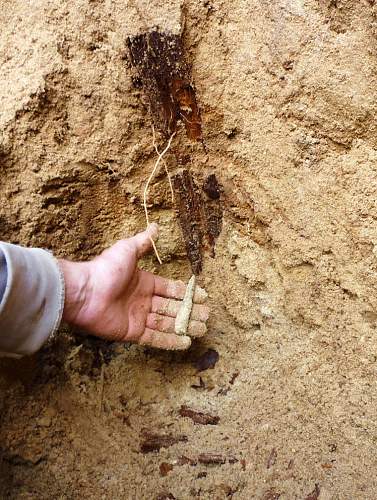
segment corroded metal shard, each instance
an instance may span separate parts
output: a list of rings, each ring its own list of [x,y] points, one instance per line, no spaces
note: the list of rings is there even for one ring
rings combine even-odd
[[[189,170],[185,169],[176,174],[173,178],[173,184],[175,193],[176,207],[186,248],[187,255],[190,262],[193,273],[198,276],[202,269],[203,253],[205,249],[209,250],[213,257],[216,240],[221,231],[222,225],[223,210],[220,196],[222,191],[214,174],[210,175],[205,182],[203,188],[204,195],[199,189],[192,175]]]
[[[191,73],[190,68],[185,59],[181,36],[157,31],[150,31],[127,39],[130,62],[137,72],[139,81],[148,99],[155,126],[167,136],[176,131],[178,121],[180,120],[184,123],[188,138],[196,141],[202,139],[200,112],[196,101],[195,90],[191,81]]]
[[[173,183],[175,194],[176,206],[186,248],[186,252],[192,268],[193,274],[198,275],[202,269],[203,226],[202,221],[202,199],[199,191],[189,171],[186,169],[176,174],[173,178]]]

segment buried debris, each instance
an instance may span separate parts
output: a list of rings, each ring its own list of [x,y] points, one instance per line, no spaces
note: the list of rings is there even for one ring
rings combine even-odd
[[[155,135],[153,127],[153,144],[159,156],[144,190],[143,202],[147,223],[149,223],[147,204],[148,189],[160,162],[164,164],[178,216],[188,257],[194,274],[198,275],[202,269],[202,256],[205,249],[209,250],[213,258],[216,240],[220,233],[222,225],[221,189],[215,174],[210,174],[205,180],[200,191],[191,172],[187,169],[177,173],[171,179],[167,165],[162,157],[169,149],[174,135],[179,133],[178,122],[183,122],[187,137],[194,142],[202,141],[202,132],[201,119],[191,75],[191,69],[184,56],[184,46],[180,35],[152,30],[127,39],[129,60],[136,73],[138,84],[143,90],[148,102],[152,119],[155,126],[169,142],[161,154],[155,142]],[[184,156],[176,148],[172,149],[178,167],[180,158]],[[154,242],[152,242],[158,261],[162,263]]]
[[[241,461],[242,470],[245,471],[244,464],[244,460],[238,461],[240,460],[233,456],[228,456],[220,454],[210,453],[202,453],[194,458],[190,458],[186,456],[181,456],[177,459],[170,463],[166,462],[162,462],[159,467],[160,471],[160,475],[164,477],[168,475],[176,466],[180,466],[189,465],[189,466],[206,465],[210,466],[215,465],[235,464]]]
[[[183,417],[187,417],[191,419],[195,423],[205,425],[217,425],[221,419],[217,416],[211,415],[203,412],[192,409],[185,405],[182,405],[178,413]]]
[[[143,436],[143,440],[140,446],[140,451],[143,453],[148,453],[158,451],[162,448],[167,448],[179,442],[187,442],[187,436],[181,435],[176,436],[170,435],[160,435],[147,432],[144,432]]]
[[[137,72],[139,82],[147,97],[153,120],[156,126],[164,135],[169,136],[177,130],[177,121],[183,121],[188,138],[196,141],[202,139],[200,114],[196,99],[195,90],[192,83],[190,68],[185,59],[181,36],[155,30],[127,38],[130,62]]]
[[[189,170],[184,169],[173,176],[173,183],[175,195],[176,208],[186,248],[186,252],[194,274],[199,274],[202,269],[203,253],[204,249],[208,249],[213,257],[216,240],[221,231],[222,225],[223,210],[220,197],[211,198],[206,192],[206,197],[203,196],[195,182],[193,177]],[[220,193],[220,189],[214,174],[211,174],[212,180],[210,185]]]

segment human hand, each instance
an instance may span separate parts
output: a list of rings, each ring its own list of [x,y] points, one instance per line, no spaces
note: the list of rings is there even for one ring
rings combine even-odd
[[[157,224],[151,224],[145,231],[133,237],[119,241],[89,262],[73,262],[65,260],[59,261],[65,280],[65,304],[63,314],[63,320],[106,340],[133,342],[162,349],[181,350],[187,349],[191,344],[191,337],[202,337],[206,332],[206,323],[209,313],[209,308],[203,304],[207,297],[206,291],[196,286],[193,305],[187,335],[176,335],[174,331],[175,319],[185,293],[186,286],[183,282],[166,279],[137,268],[138,259],[150,251],[152,247],[151,238],[156,239],[158,231]]]

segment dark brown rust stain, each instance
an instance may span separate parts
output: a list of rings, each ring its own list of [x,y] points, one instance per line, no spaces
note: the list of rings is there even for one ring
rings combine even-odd
[[[194,88],[189,84],[183,80],[174,80],[172,85],[173,95],[178,106],[179,117],[183,120],[186,129],[186,133],[189,139],[197,141],[201,139],[202,135],[201,126],[201,120],[198,106],[197,105]]]
[[[191,81],[191,70],[185,59],[182,40],[180,36],[155,30],[132,37],[128,37],[127,42],[129,53],[130,62],[137,72],[137,82],[144,90],[148,99],[155,125],[167,136],[176,131],[177,123],[180,119],[184,123],[187,135],[191,140],[202,140],[200,112],[196,101],[195,90]]]
[[[214,257],[216,240],[221,231],[222,225],[223,210],[221,200],[221,189],[215,175],[211,174],[205,181],[201,193],[191,173],[185,169],[178,173],[173,178],[173,183],[176,200],[176,206],[186,248],[187,256],[190,261],[193,273],[197,275],[202,269],[203,253],[205,249],[210,251],[211,256]]]

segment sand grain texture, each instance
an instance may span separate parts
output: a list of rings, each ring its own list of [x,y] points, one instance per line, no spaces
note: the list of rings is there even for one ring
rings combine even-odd
[[[222,187],[223,223],[214,258],[206,257],[199,282],[208,292],[212,311],[207,338],[193,346],[188,353],[157,353],[135,346],[114,345],[73,334],[63,327],[57,342],[29,360],[0,363],[0,498],[129,499],[310,499],[376,499],[377,303],[377,8],[372,1],[260,0],[209,1],[37,0],[33,2],[2,1],[0,17],[0,197],[0,239],[52,249],[58,257],[89,258],[116,240],[145,227],[141,192],[156,159],[147,104],[127,62],[126,38],[156,26],[179,34],[181,30],[200,108],[204,145],[189,143],[181,130],[166,161],[172,174],[184,165],[200,180],[214,173]],[[186,281],[191,275],[178,222],[170,200],[169,185],[162,169],[151,187],[151,218],[160,223],[159,249],[164,265],[158,268],[152,255],[144,267]],[[218,425],[203,425],[179,414],[182,405],[219,418]],[[220,354],[214,368],[198,372],[194,361],[210,347]],[[102,414],[97,413],[102,358],[105,363]],[[149,453],[140,452],[147,435],[164,444]]]

